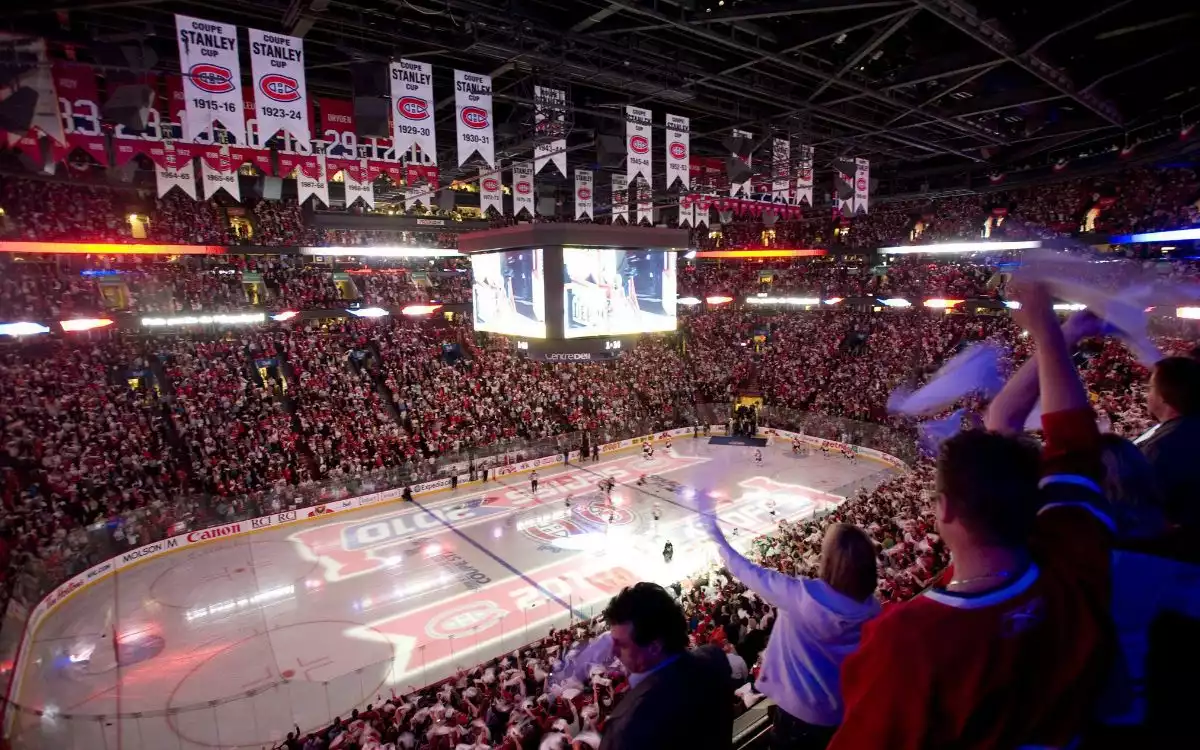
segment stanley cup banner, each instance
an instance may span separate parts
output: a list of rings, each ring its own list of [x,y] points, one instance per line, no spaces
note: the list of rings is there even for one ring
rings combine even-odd
[[[503,196],[502,175],[501,171],[493,171],[481,170],[479,179],[480,191],[480,202],[481,212],[486,214],[490,208],[494,208],[497,214],[503,215]]]
[[[806,145],[799,146],[795,201],[797,205],[804,205],[813,206],[813,147]]]
[[[566,177],[566,92],[559,90],[534,86],[535,122],[534,172],[540,174],[546,163],[553,163],[562,176]]]
[[[522,210],[528,211],[529,217],[533,218],[535,214],[534,187],[534,174],[532,162],[513,163],[513,215],[518,216]]]
[[[629,180],[627,176],[619,174],[612,174],[612,207],[611,212],[613,221],[621,220],[622,222],[629,223],[629,197],[628,193],[629,185]]]
[[[575,169],[575,219],[579,220],[585,218],[590,219],[594,218],[593,199],[594,192],[593,173],[589,170]]]
[[[650,185],[646,182],[642,180],[635,181],[636,191],[636,225],[640,226],[644,223],[653,225],[653,204],[652,191]]]
[[[791,169],[790,154],[790,140],[775,138],[773,144],[771,203],[788,203],[790,199],[790,173]]]
[[[245,127],[236,26],[175,15],[181,69],[183,80],[184,114],[182,125],[183,140],[195,142],[213,142],[212,129],[218,122],[240,144],[245,144]],[[309,136],[306,132],[303,138],[307,141]]]
[[[690,137],[689,133],[690,125],[690,118],[674,115],[666,114],[666,185],[669,190],[676,180],[680,181],[682,190],[687,191],[690,187]]]
[[[490,76],[455,70],[455,101],[457,117],[456,123],[458,142],[458,166],[463,166],[476,152],[489,167],[495,167],[492,104],[492,82]]]
[[[390,65],[390,87],[392,102],[392,138],[395,156],[402,159],[411,148],[416,150],[410,160],[418,164],[437,165],[436,137],[434,127],[434,106],[432,90],[432,69],[430,64],[403,59]]]
[[[730,197],[737,197],[739,194],[749,198],[751,194],[751,181],[749,178],[745,181],[741,182],[730,182],[729,193]],[[753,134],[747,131],[737,129],[733,129],[731,134],[733,138],[738,138],[749,141],[753,140]],[[737,158],[741,158],[748,168],[751,167],[752,155],[748,155],[743,158],[733,154]]]
[[[626,175],[628,182],[633,183],[639,175],[649,184],[652,178],[651,164],[652,160],[652,115],[650,110],[627,105],[625,118],[627,125],[627,170]]]
[[[854,187],[855,191],[854,214],[862,213],[866,215],[869,211],[869,160],[862,158],[855,159],[856,170]]]
[[[309,106],[306,92],[303,47],[303,39],[248,28],[251,53],[251,63],[254,86],[255,115],[258,123],[260,145],[264,146],[268,140],[282,130],[294,139],[299,151],[310,152],[311,129],[309,122]]]

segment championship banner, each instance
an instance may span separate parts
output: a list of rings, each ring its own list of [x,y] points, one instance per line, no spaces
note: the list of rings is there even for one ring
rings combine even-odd
[[[411,149],[415,149],[412,161],[437,165],[436,136],[433,123],[432,69],[431,64],[402,59],[390,65],[390,86],[393,110],[392,114],[394,158],[402,158]]]
[[[562,176],[566,177],[566,92],[559,90],[534,86],[535,126],[534,173],[539,174],[547,163],[553,163]]]
[[[808,145],[800,145],[799,149],[795,201],[796,205],[804,205],[813,206],[813,147]]]
[[[311,151],[311,129],[309,121],[309,107],[306,89],[302,39],[248,28],[250,47],[254,98],[260,145],[264,146],[278,132],[283,131],[294,138],[297,150],[306,153]]]
[[[788,203],[790,199],[790,172],[791,168],[790,153],[790,140],[775,138],[773,142],[772,180],[771,187],[771,202],[776,203]]]
[[[575,169],[575,219],[579,220],[585,218],[590,219],[594,218],[593,198],[594,192],[594,176],[591,170]]]
[[[373,209],[375,205],[374,186],[371,177],[371,170],[366,159],[360,159],[352,166],[347,166],[343,171],[343,183],[345,190],[345,204],[348,209],[357,199],[361,198],[367,207]]]
[[[458,166],[463,166],[476,152],[490,168],[495,168],[492,114],[492,81],[490,76],[455,70],[455,88]]]
[[[855,181],[857,166],[854,159],[844,158],[836,158],[833,162],[835,172],[834,177],[834,184],[833,207],[843,215],[848,216],[853,215],[856,190]]]
[[[666,114],[666,186],[669,190],[677,179],[680,183],[682,190],[686,191],[690,189],[690,118],[674,115]]]
[[[861,213],[866,215],[869,211],[869,160],[862,158],[857,158],[855,161],[856,168],[855,183],[855,197],[854,210],[855,214]]]
[[[487,171],[481,170],[479,179],[480,191],[480,204],[481,212],[486,214],[489,208],[494,208],[498,215],[503,215],[503,196],[502,171]]]
[[[326,169],[326,159],[324,154],[317,154],[316,156],[300,161],[297,171],[297,181],[298,203],[302,205],[309,197],[316,197],[327,209],[330,205],[328,179]]]
[[[417,164],[410,162],[404,167],[404,179],[408,200],[415,205],[424,205],[427,201],[432,207],[434,196],[438,190],[439,176],[439,171],[437,167]]]
[[[89,65],[55,62],[52,68],[53,83],[58,96],[58,103],[65,142],[59,143],[50,139],[50,163],[55,164],[64,161],[70,152],[78,148],[89,153],[102,162],[106,149],[105,137],[101,131],[99,97],[94,68]]]
[[[158,197],[164,197],[172,188],[177,187],[194,200],[198,200],[193,162],[191,158],[186,158],[177,153],[173,143],[167,141],[162,144],[164,155],[161,165],[156,162],[156,184]]]
[[[695,197],[690,194],[681,194],[678,210],[678,223],[680,227],[691,227],[695,225]]]
[[[627,125],[627,167],[626,178],[632,184],[639,175],[649,184],[652,179],[652,114],[649,109],[627,106],[625,117]]]
[[[318,103],[320,113],[318,138],[326,143],[326,155],[353,159],[358,157],[353,104],[350,100],[321,98]]]
[[[246,144],[245,127],[236,26],[175,14],[180,62],[183,79],[184,118],[182,122],[183,139],[194,142],[213,141],[212,128],[218,123],[228,131],[239,144]]]
[[[513,175],[513,215],[518,216],[522,210],[527,210],[530,218],[534,217],[535,213],[534,198],[534,174],[532,162],[513,163],[512,169]]]
[[[629,180],[626,175],[612,174],[612,207],[611,211],[613,222],[620,220],[628,224],[630,220],[629,185]]]
[[[219,148],[213,147],[200,157],[201,177],[204,198],[209,199],[214,197],[218,190],[224,189],[229,196],[240,203],[240,189],[237,170],[233,163],[228,145]]]
[[[707,227],[709,223],[709,216],[713,202],[713,195],[703,194],[696,197],[695,214],[695,226],[700,227]]]
[[[729,189],[729,196],[736,197],[741,194],[748,198],[751,194],[751,179],[749,178],[743,182],[730,182]],[[733,138],[740,138],[750,142],[753,138],[753,134],[747,131],[737,129],[733,129],[731,133]],[[743,158],[733,154],[736,158],[740,158],[748,168],[752,166],[752,154]]]
[[[651,187],[648,183],[642,180],[639,180],[635,183],[636,187],[636,225],[640,226],[644,222],[653,226],[653,199]]]

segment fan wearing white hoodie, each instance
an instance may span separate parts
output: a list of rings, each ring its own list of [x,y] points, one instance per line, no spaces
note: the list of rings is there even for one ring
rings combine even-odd
[[[779,611],[764,654],[756,689],[773,699],[781,712],[776,718],[772,747],[814,750],[826,747],[842,719],[843,705],[840,686],[840,668],[844,659],[858,647],[863,624],[880,613],[880,605],[875,597],[876,569],[874,545],[862,530],[848,524],[835,524],[827,530],[823,543],[819,578],[793,577],[755,565],[730,546],[710,514],[708,528],[730,573]]]

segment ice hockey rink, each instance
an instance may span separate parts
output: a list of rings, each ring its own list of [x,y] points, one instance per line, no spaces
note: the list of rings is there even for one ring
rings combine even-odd
[[[774,439],[756,465],[752,447],[710,444],[707,439],[683,437],[647,460],[634,448],[602,460],[540,471],[536,496],[527,473],[431,495],[300,522],[173,552],[120,571],[64,600],[34,631],[14,688],[17,734],[32,748],[257,748],[275,745],[295,724],[308,731],[381,696],[425,685],[547,635],[548,629],[599,613],[612,595],[639,579],[669,584],[700,570],[716,559],[694,512],[697,492],[714,496],[726,534],[740,547],[781,519],[808,518],[894,473],[894,469],[868,457],[852,462],[836,453],[795,456],[788,440]],[[617,483],[608,502],[597,485],[610,476]],[[665,563],[661,550],[668,539],[674,544],[674,560]]]

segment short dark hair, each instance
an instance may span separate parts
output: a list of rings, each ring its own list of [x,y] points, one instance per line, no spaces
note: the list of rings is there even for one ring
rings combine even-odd
[[[942,443],[937,466],[937,489],[972,534],[984,541],[1014,546],[1026,543],[1036,509],[1040,464],[1038,449],[1030,441],[983,430],[967,430]]]
[[[1188,415],[1200,411],[1200,362],[1190,357],[1176,357],[1164,358],[1155,364],[1152,376],[1156,390],[1164,402],[1181,414]]]
[[[648,582],[640,582],[630,587],[625,587],[619,594],[612,598],[602,614],[609,625],[628,623],[632,625],[632,638],[637,645],[644,646],[661,639],[664,651],[671,653],[681,653],[688,647],[688,629],[683,610],[670,594],[660,585]]]

